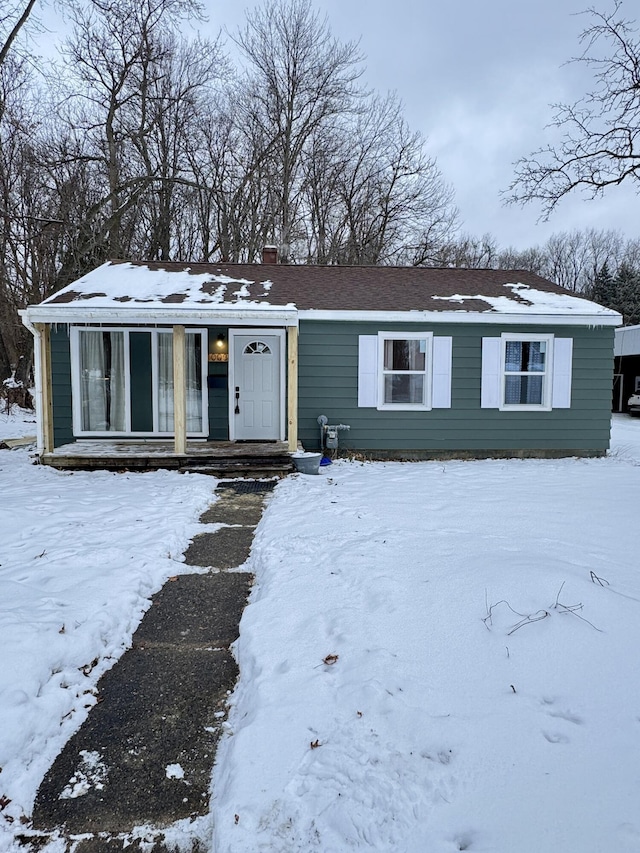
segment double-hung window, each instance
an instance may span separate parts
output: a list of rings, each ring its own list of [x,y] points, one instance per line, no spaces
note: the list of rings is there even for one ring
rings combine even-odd
[[[482,371],[481,402],[482,408],[493,408],[505,411],[548,411],[559,408],[569,408],[571,404],[572,364],[572,338],[557,338],[552,334],[531,334],[514,332],[504,333],[498,338],[482,338]]]
[[[506,409],[529,407],[550,409],[550,376],[552,353],[552,337],[525,337],[515,334],[505,334],[502,339],[503,361],[503,382],[502,407]]]
[[[432,409],[451,408],[452,337],[435,335],[430,331],[402,332],[381,331],[374,335],[360,335],[358,343],[358,406],[376,408],[380,410],[413,411],[428,411]]]
[[[381,392],[380,397],[380,408],[423,409],[427,408],[429,403],[429,379],[428,370],[431,360],[430,356],[432,335],[426,334],[407,335],[406,333],[395,335],[380,333],[379,350],[381,362],[380,369]]]

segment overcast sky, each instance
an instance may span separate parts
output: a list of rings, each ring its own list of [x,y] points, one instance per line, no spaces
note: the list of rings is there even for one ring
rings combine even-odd
[[[535,3],[519,3],[515,0],[449,0],[445,3],[420,0],[315,0],[315,7],[326,14],[333,32],[343,40],[358,40],[367,60],[366,82],[380,92],[395,90],[405,104],[407,120],[428,138],[428,154],[435,156],[446,181],[453,184],[465,231],[479,236],[490,231],[502,246],[512,245],[522,248],[544,241],[552,232],[579,228],[620,229],[629,237],[640,236],[637,213],[640,206],[638,196],[626,186],[612,190],[599,202],[578,196],[562,203],[548,224],[537,223],[540,207],[505,207],[498,194],[511,183],[513,162],[548,141],[552,102],[577,100],[591,83],[585,67],[563,64],[579,52],[578,36],[589,18],[576,14],[591,4],[604,11],[612,9],[612,0],[539,0]],[[244,20],[244,11],[256,4],[230,0],[208,0],[211,32],[225,26],[232,31]],[[635,4],[625,0],[622,11],[633,18]]]

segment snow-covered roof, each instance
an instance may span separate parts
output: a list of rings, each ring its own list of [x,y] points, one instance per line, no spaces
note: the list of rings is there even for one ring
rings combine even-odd
[[[206,272],[196,272],[186,265],[167,264],[162,267],[132,263],[120,263],[108,262],[79,279],[47,299],[43,304],[62,304],[81,303],[96,307],[110,307],[116,304],[143,303],[154,307],[183,305],[214,306],[218,308],[226,306],[239,306],[269,308],[270,281],[244,278],[240,275],[232,276],[213,268]]]
[[[411,314],[418,312],[421,316],[401,319],[424,319],[424,315],[455,315],[454,320],[467,322],[480,315],[485,322],[498,315],[525,318],[544,317],[581,318],[596,325],[620,325],[619,314],[573,294],[532,273],[524,271],[404,267],[365,267],[262,264],[200,264],[112,261],[88,273],[27,312],[30,320],[70,317],[86,314],[134,319],[152,315],[156,321],[176,322],[175,317],[236,318],[241,315],[266,321],[290,317],[326,319],[376,313]]]

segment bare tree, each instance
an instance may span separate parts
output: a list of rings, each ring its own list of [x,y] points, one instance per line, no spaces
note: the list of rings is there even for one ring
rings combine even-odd
[[[36,0],[27,0],[24,5],[16,4],[0,12],[0,67],[7,60],[14,45],[20,33],[25,27],[35,5]],[[0,104],[0,117],[1,115],[1,102]]]
[[[43,200],[39,193],[40,176],[34,164],[32,138],[37,126],[37,101],[32,97],[28,66],[16,56],[7,56],[0,67],[0,97],[3,109],[0,125],[0,381],[8,377],[28,344],[17,313],[18,308],[23,307],[26,293],[33,295],[33,287],[37,291],[40,274],[42,247],[40,237],[46,216],[41,216]]]
[[[539,246],[535,246],[521,250],[512,247],[499,250],[497,258],[496,267],[500,269],[521,270],[526,270],[545,277],[547,260],[544,248]]]
[[[197,14],[200,8],[194,0],[90,0],[86,5],[74,5],[72,12],[74,31],[63,47],[72,71],[67,83],[68,89],[66,122],[75,131],[76,147],[71,156],[85,159],[93,164],[102,187],[100,194],[90,210],[91,220],[80,239],[79,255],[84,255],[92,243],[101,245],[106,257],[118,257],[132,254],[142,199],[156,188],[166,188],[170,182],[178,179],[175,162],[170,166],[168,158],[173,157],[172,144],[165,136],[171,119],[175,130],[176,110],[187,109],[193,88],[187,73],[178,84],[180,61],[177,57],[177,43],[172,35],[185,14]],[[153,254],[168,253],[165,219],[162,250],[153,246]],[[156,201],[167,208],[167,195],[161,191]],[[204,47],[204,63],[210,60],[209,47]],[[156,226],[156,236],[150,241],[156,244],[159,233]]]
[[[485,232],[479,239],[469,234],[462,234],[456,239],[443,243],[431,256],[430,265],[435,266],[463,268],[493,268],[498,266],[498,248],[495,236]]]
[[[194,202],[194,191],[201,189],[194,181],[189,155],[198,124],[208,116],[210,100],[214,97],[214,83],[220,78],[224,63],[217,44],[198,39],[189,43],[170,32],[159,37],[160,47],[155,63],[144,62],[140,70],[139,89],[139,104],[132,112],[127,136],[130,141],[132,155],[137,155],[139,173],[148,177],[152,183],[139,206],[137,252],[151,260],[168,260],[178,253],[178,234],[188,205]]]
[[[211,65],[211,50],[202,44],[191,52],[172,35],[182,14],[196,7],[190,0],[89,0],[88,5],[72,7],[76,32],[66,47],[74,61],[60,75],[61,87],[54,90],[52,81],[39,80],[39,92],[27,62],[11,52],[0,66],[0,94],[5,111],[0,126],[0,326],[2,371],[29,354],[30,337],[21,326],[17,310],[40,300],[109,257],[118,255],[167,257],[171,246],[171,228],[166,217],[178,219],[169,187],[181,180],[191,183],[183,145],[193,113],[196,89],[205,101],[204,69]],[[46,116],[43,107],[57,97],[62,107]]]
[[[340,170],[340,199],[345,211],[344,223],[345,227],[341,263],[370,264],[399,263],[419,264],[445,240],[451,237],[457,215],[453,202],[453,191],[445,184],[434,160],[426,154],[424,140],[420,133],[411,130],[403,116],[402,105],[393,94],[384,98],[372,97],[360,115],[354,129],[347,134],[345,149],[347,156]]]
[[[271,0],[264,7],[256,9],[247,16],[247,23],[234,38],[247,64],[246,85],[249,98],[245,100],[252,114],[246,117],[250,124],[260,126],[270,169],[269,180],[271,197],[274,208],[271,213],[273,233],[272,238],[280,244],[282,261],[289,260],[292,245],[301,234],[299,227],[302,182],[300,173],[307,146],[320,127],[352,110],[360,94],[356,83],[362,72],[362,58],[355,43],[342,43],[331,34],[327,21],[313,11],[310,0]]]
[[[580,40],[584,47],[583,53],[571,61],[581,63],[593,71],[594,88],[576,103],[555,105],[555,114],[551,125],[562,133],[561,142],[544,147],[516,163],[515,176],[507,194],[509,202],[525,203],[536,200],[541,202],[544,218],[548,218],[562,198],[575,190],[583,190],[592,197],[601,194],[607,187],[640,180],[640,43],[634,23],[621,17],[621,0],[614,0],[614,9],[610,14],[591,8],[587,12],[593,22],[582,32]]]

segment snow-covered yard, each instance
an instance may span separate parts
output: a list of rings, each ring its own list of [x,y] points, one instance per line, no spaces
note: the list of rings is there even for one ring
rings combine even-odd
[[[5,401],[0,399],[0,442],[6,439],[13,439],[25,436],[36,436],[36,417],[35,412],[20,409],[14,405],[8,414],[5,409]]]
[[[212,853],[341,853],[353,850],[417,853],[465,850],[498,853],[628,853],[640,851],[640,683],[636,658],[640,639],[640,576],[637,553],[640,494],[640,421],[615,416],[611,456],[601,460],[335,464],[316,477],[292,476],[278,486],[258,529],[249,566],[258,577],[236,649],[242,672],[214,773]],[[26,450],[0,452],[2,502],[0,638],[3,662],[0,671],[0,794],[13,800],[0,814],[16,818],[28,812],[43,772],[93,701],[89,690],[122,649],[144,610],[146,597],[181,566],[177,562],[215,485],[208,478],[163,472],[135,475],[63,474],[30,465]],[[12,826],[6,823],[0,850],[12,849]],[[81,668],[99,659],[87,676]]]

